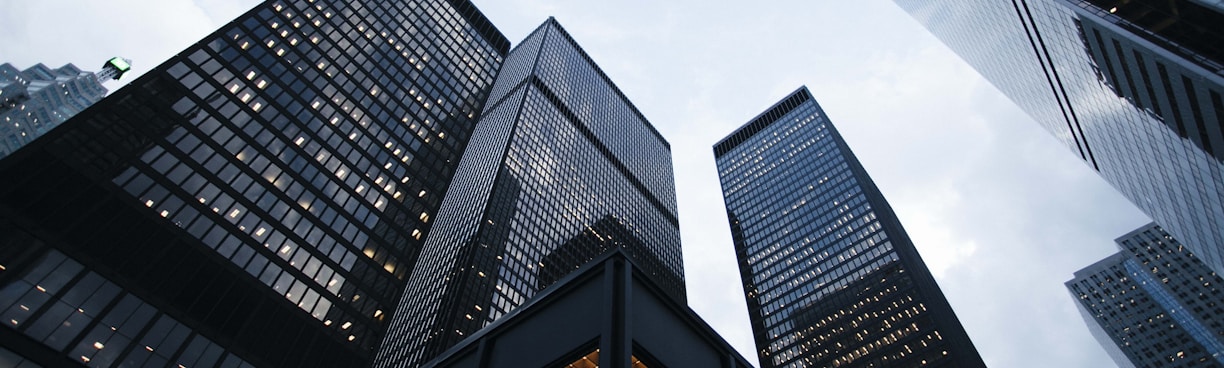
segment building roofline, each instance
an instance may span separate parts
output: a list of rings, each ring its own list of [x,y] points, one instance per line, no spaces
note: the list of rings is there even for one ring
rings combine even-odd
[[[1125,241],[1130,239],[1145,231],[1151,230],[1160,227],[1156,222],[1150,222],[1114,239],[1114,242],[1117,243],[1120,249],[1124,249],[1121,244]]]
[[[715,158],[722,156],[764,129],[771,125],[784,115],[792,111],[802,103],[808,101],[816,102],[805,84],[777,102],[719,141],[714,146]]]
[[[1128,259],[1127,255],[1122,252],[1117,252],[1074,272],[1073,275],[1073,279],[1066,281],[1065,285],[1069,286],[1093,275],[1107,268],[1124,262]]]
[[[670,144],[644,115],[640,111],[636,106],[611,79],[606,74],[599,65],[590,56],[584,49],[560,23],[554,17],[550,16],[544,23],[553,25],[559,32],[578,52],[592,67],[601,79],[606,82],[615,93],[630,109],[634,114],[669,151],[671,150]]]
[[[500,54],[504,56],[508,54],[511,43],[501,31],[469,0],[446,0],[453,7],[488,41],[493,45]]]

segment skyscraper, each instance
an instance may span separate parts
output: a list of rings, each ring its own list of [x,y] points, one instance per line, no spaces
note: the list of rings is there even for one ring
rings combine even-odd
[[[985,365],[891,208],[808,90],[803,86],[716,144],[714,149],[757,350],[762,367],[803,366],[905,367],[922,365],[938,367],[981,367]]]
[[[1196,367],[1224,365],[1224,280],[1210,270],[1185,247],[1153,222],[1116,239],[1120,252],[1081,270],[1066,285],[1093,334],[1120,367]]]
[[[432,236],[427,239],[421,262],[409,277],[409,286],[398,309],[416,312],[397,315],[375,363],[377,367],[398,367],[422,364],[525,302],[559,275],[567,274],[598,255],[598,249],[622,248],[675,299],[684,301],[684,286],[670,146],[557,22],[550,18],[511,51],[492,89],[488,103],[437,217]]]
[[[1038,0],[993,1],[985,0],[894,0],[1101,175],[1144,212],[1180,240],[1216,272],[1224,272],[1224,100],[1224,11],[1217,1],[1181,0],[1174,1]]]
[[[0,140],[0,159],[55,127],[104,97],[107,91],[101,83],[111,79],[118,79],[130,69],[130,61],[119,58],[111,58],[98,73],[82,71],[71,63],[56,69],[51,69],[40,63],[21,72],[9,63],[0,65]]]
[[[264,2],[0,163],[0,280],[0,346],[44,366],[62,366],[67,360],[94,366],[294,366],[355,367],[367,365],[379,345],[457,164],[510,44],[470,2],[459,0],[345,1],[315,0],[270,0]]]

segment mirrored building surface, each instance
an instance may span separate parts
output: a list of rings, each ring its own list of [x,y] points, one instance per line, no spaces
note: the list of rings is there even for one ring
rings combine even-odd
[[[423,260],[411,274],[408,287],[398,309],[417,313],[397,315],[375,365],[379,367],[415,366],[425,362],[531,299],[538,291],[608,249],[624,249],[674,299],[684,301],[684,286],[670,146],[556,21],[550,18],[510,52],[493,88],[483,116],[477,126],[421,256]]]
[[[799,89],[716,144],[714,150],[758,354],[762,367],[820,366],[825,367],[985,367],[982,360],[891,208],[805,86]]]
[[[1136,205],[1194,251],[1198,257],[1216,272],[1224,272],[1224,99],[1224,12],[1218,1],[1198,0],[1154,1],[1060,0],[894,0],[901,6]]]
[[[1224,281],[1188,249],[1153,222],[1116,239],[1120,252],[1081,270],[1066,285],[1092,333],[1120,367],[1211,367],[1224,366]]]
[[[48,367],[73,362],[89,366],[286,366],[355,367],[368,365],[388,328],[399,299],[502,61],[510,44],[469,1],[417,0],[379,1],[268,0],[0,162],[0,242],[0,347]]]

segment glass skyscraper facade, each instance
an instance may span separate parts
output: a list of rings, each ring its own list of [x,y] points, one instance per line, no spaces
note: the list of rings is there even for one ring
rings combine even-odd
[[[54,70],[40,63],[22,71],[8,63],[0,65],[0,159],[47,132],[104,97],[108,91],[102,84],[107,78],[91,72],[83,71],[71,63]],[[113,75],[115,79],[122,74],[111,68],[106,68],[102,74]]]
[[[1224,280],[1208,268],[1185,246],[1153,222],[1117,239],[1120,252],[1081,270],[1066,285],[1093,334],[1120,367],[1211,367],[1224,366],[1224,286]]]
[[[1216,1],[1181,0],[1173,1],[1138,0],[1121,2],[1098,0],[894,0],[1025,111],[1071,149],[1132,202],[1190,248],[1214,271],[1224,273],[1224,96],[1224,11]]]
[[[398,309],[415,312],[398,314],[374,364],[378,367],[419,366],[519,306],[556,279],[594,258],[603,249],[622,248],[673,298],[684,301],[684,286],[670,146],[556,21],[550,18],[511,51],[493,87],[488,103],[440,210],[421,257],[431,261],[419,263],[409,278],[409,286]]]
[[[91,366],[294,366],[353,367],[369,365],[383,337],[488,94],[510,44],[470,2],[459,0],[347,1],[316,0],[268,0],[0,162],[0,269],[0,347],[46,367],[75,363]]]
[[[890,207],[806,87],[799,89],[713,146],[761,367],[819,366],[824,367],[984,367],[983,361]]]

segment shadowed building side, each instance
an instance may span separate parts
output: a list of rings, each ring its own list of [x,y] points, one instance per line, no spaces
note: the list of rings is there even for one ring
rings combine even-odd
[[[444,280],[445,286],[439,299],[442,304],[438,308],[440,314],[434,321],[434,330],[457,331],[462,333],[440,335],[437,344],[451,346],[459,342],[464,337],[475,333],[487,324],[481,311],[491,310],[498,286],[497,277],[501,272],[502,258],[505,253],[510,233],[510,224],[515,214],[516,204],[521,193],[521,186],[510,171],[503,169],[499,173],[501,177],[490,197],[488,218],[476,238],[466,243],[456,254],[453,267]]]
[[[538,278],[538,287],[542,290],[588,262],[614,249],[621,249],[628,255],[639,261],[639,270],[649,275],[662,279],[672,277],[664,264],[659,261],[659,257],[648,247],[619,219],[613,216],[606,216],[583,230],[547,255],[542,262]]]
[[[368,365],[382,339],[411,270],[510,43],[469,2],[436,0],[363,1],[267,0],[0,162],[0,247],[0,296],[0,345],[41,365],[60,366],[57,356],[91,366],[288,366],[352,367]]]

